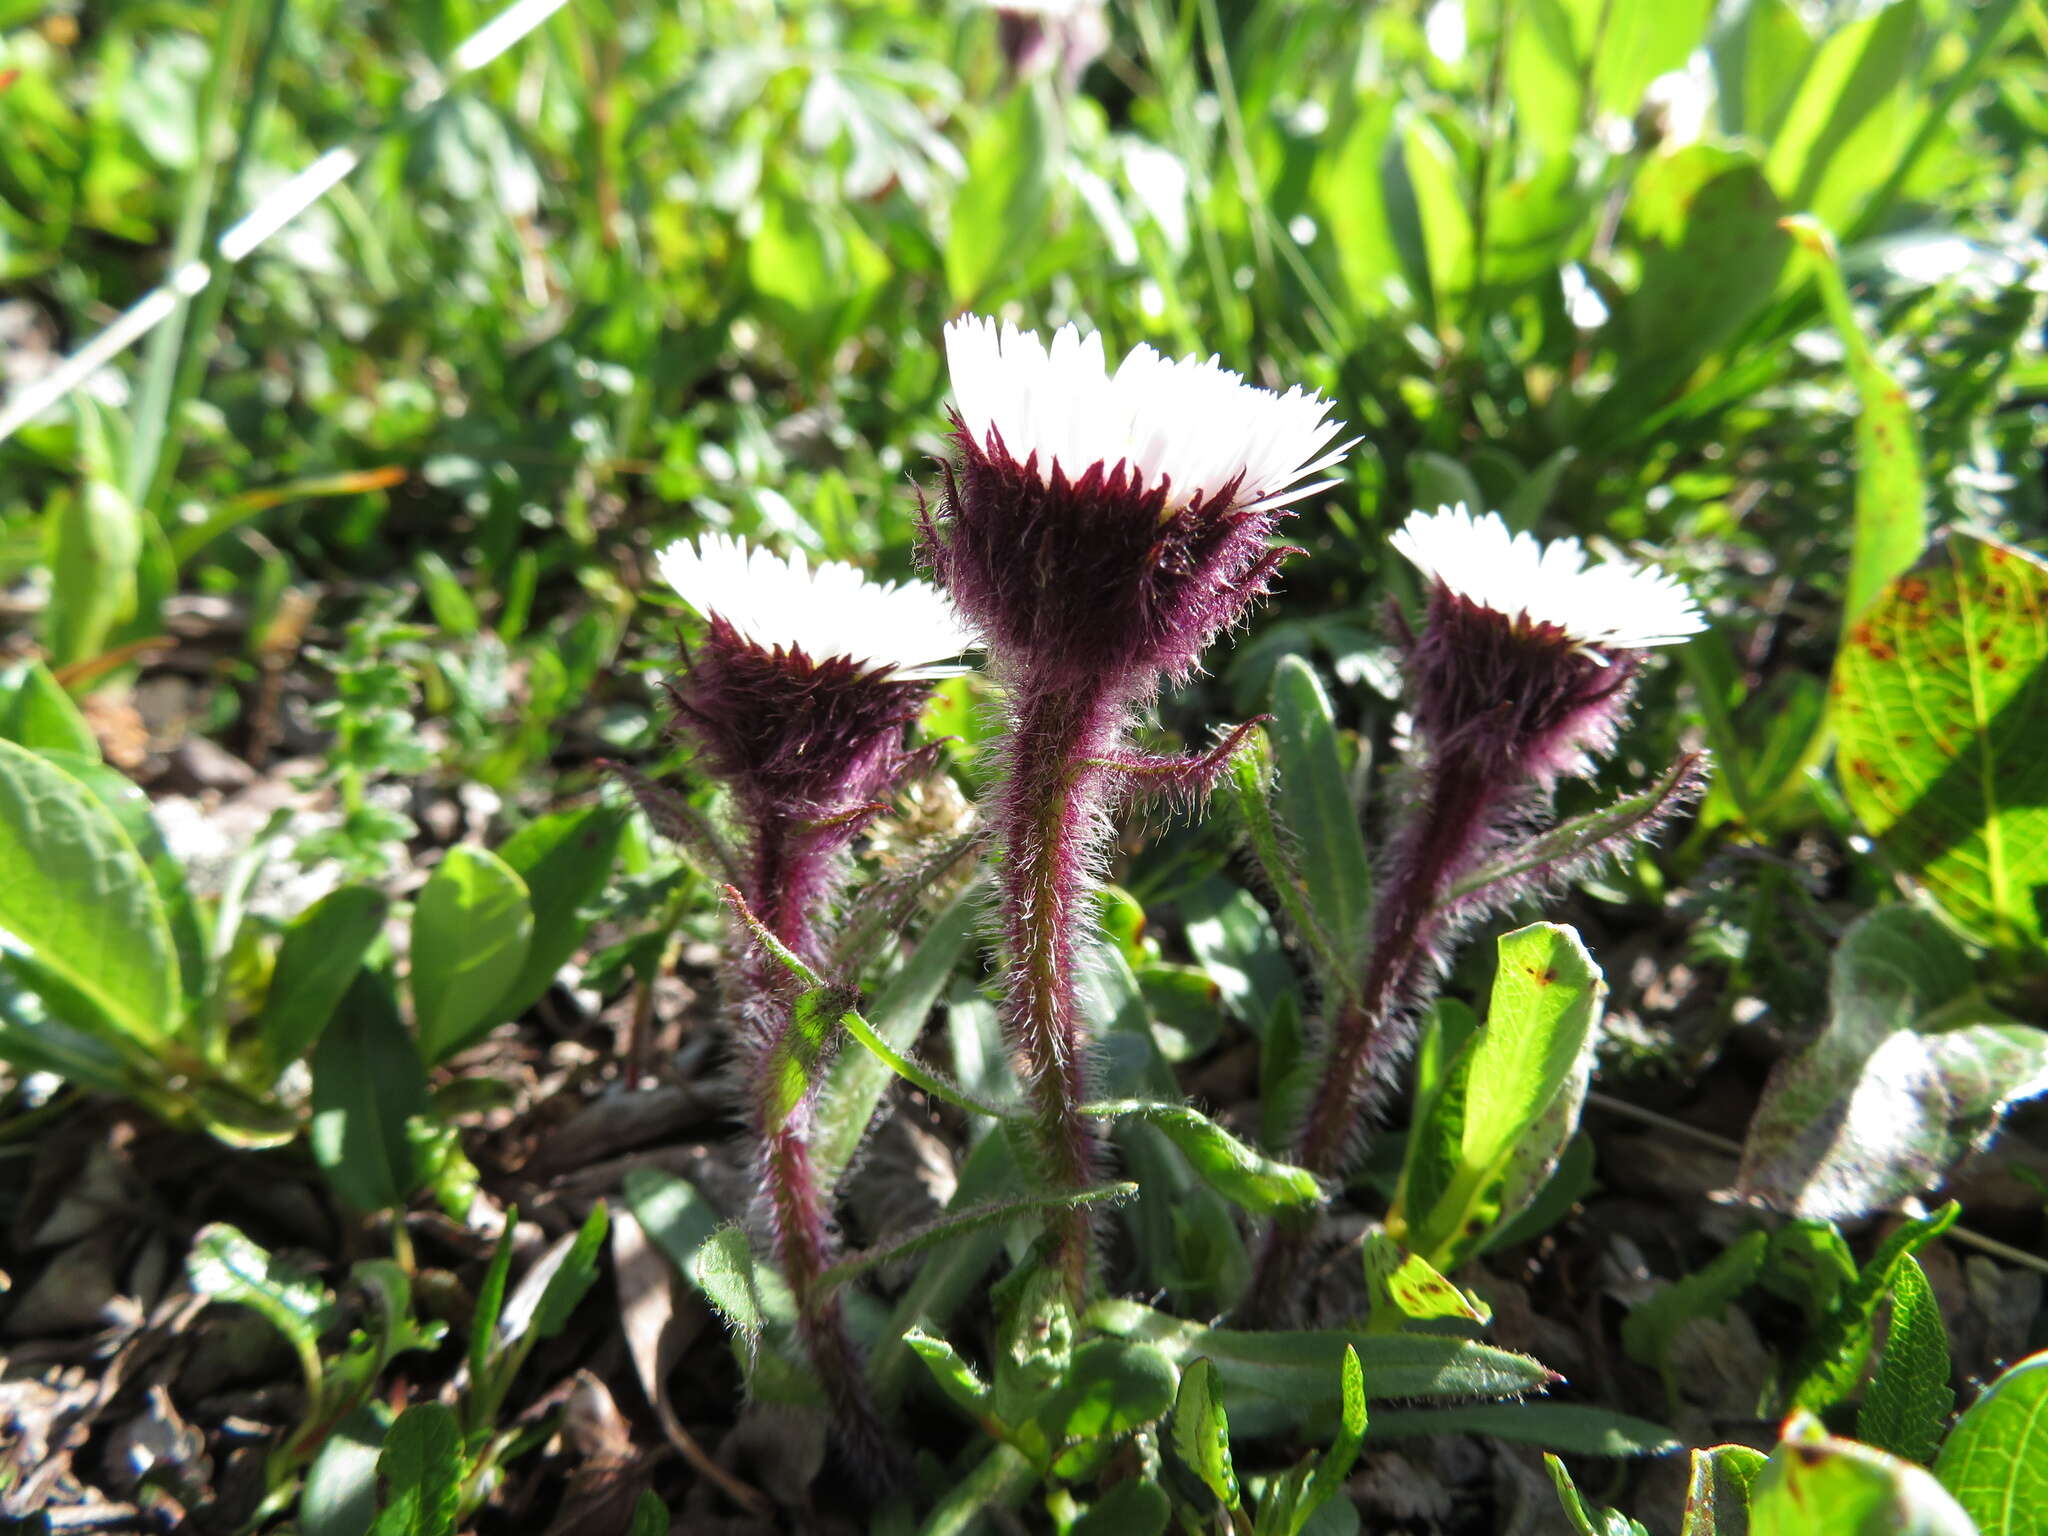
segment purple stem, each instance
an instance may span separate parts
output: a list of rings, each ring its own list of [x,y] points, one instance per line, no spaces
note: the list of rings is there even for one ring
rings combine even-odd
[[[806,1060],[806,1095],[790,1114],[779,1114],[781,1064],[789,1053],[806,1049],[795,1037],[797,992],[793,978],[755,945],[748,945],[743,970],[750,1028],[746,1063],[750,1114],[761,1151],[759,1169],[769,1208],[773,1254],[796,1303],[798,1339],[815,1369],[857,1463],[877,1472],[878,1486],[895,1462],[847,1326],[838,1289],[820,1291],[817,1281],[837,1256],[825,1192],[819,1185],[811,1157],[809,1117],[819,1083],[815,1060]],[[815,918],[832,890],[834,857],[785,816],[767,812],[755,826],[749,904],[764,925],[795,954],[816,963]]]
[[[995,808],[995,828],[1004,855],[1000,870],[1000,920],[1009,973],[1002,1015],[1030,1093],[1042,1175],[1054,1191],[1078,1191],[1094,1181],[1098,1137],[1095,1126],[1080,1110],[1086,1098],[1086,1027],[1076,987],[1081,936],[1088,931],[1094,867],[1108,834],[1108,808],[1116,773],[1107,761],[1120,735],[1126,709],[1112,679],[1067,688],[1036,686],[1027,678],[1014,693],[1004,784]],[[1078,1206],[1053,1217],[1057,1264],[1077,1306],[1085,1300],[1093,1257],[1090,1215]]]
[[[1373,916],[1373,940],[1364,979],[1333,1023],[1328,1056],[1295,1146],[1294,1161],[1324,1179],[1335,1179],[1345,1171],[1372,1098],[1386,1083],[1410,1037],[1413,1012],[1435,972],[1431,953],[1445,926],[1441,894],[1468,863],[1496,805],[1495,781],[1465,762],[1442,760],[1431,774],[1427,802],[1397,837],[1388,861],[1388,873]],[[1313,1236],[1313,1218],[1278,1219],[1269,1227],[1247,1295],[1246,1312],[1256,1316],[1283,1316],[1293,1309]]]

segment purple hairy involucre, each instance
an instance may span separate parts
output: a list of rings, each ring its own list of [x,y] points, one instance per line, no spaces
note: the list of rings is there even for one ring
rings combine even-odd
[[[765,926],[793,952],[814,962],[822,951],[818,934],[840,888],[847,846],[925,755],[905,748],[906,733],[929,697],[929,682],[891,678],[889,670],[838,657],[814,660],[799,650],[755,645],[714,614],[705,637],[669,688],[679,730],[699,747],[705,768],[728,785],[742,836],[743,895]],[[746,944],[739,967],[738,1054],[757,1151],[761,1202],[774,1252],[798,1304],[798,1331],[855,1460],[883,1481],[897,1470],[866,1387],[837,1293],[818,1287],[838,1248],[827,1191],[818,1184],[809,1147],[810,1121],[830,1042],[793,1057],[799,990],[790,974],[758,945]],[[781,1075],[790,1059],[799,1061],[806,1078],[803,1094],[788,1104]]]
[[[992,655],[1046,687],[1080,687],[1107,677],[1120,678],[1131,702],[1148,701],[1161,679],[1180,680],[1194,672],[1203,650],[1265,593],[1286,552],[1266,543],[1285,510],[1240,508],[1238,480],[1175,507],[1169,483],[1145,488],[1129,464],[1093,465],[1075,481],[1057,464],[1044,479],[1036,453],[1020,463],[1006,451],[998,431],[979,444],[954,414],[956,460],[948,465],[937,517],[926,508],[921,538],[927,559],[955,602],[987,638]]]

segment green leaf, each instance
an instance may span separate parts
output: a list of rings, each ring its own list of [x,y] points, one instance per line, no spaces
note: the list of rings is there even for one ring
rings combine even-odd
[[[1822,225],[1804,216],[1788,220],[1786,226],[1810,257],[1826,311],[1844,345],[1848,372],[1861,406],[1856,423],[1856,483],[1852,546],[1843,607],[1844,635],[1849,634],[1888,583],[1906,572],[1920,556],[1927,540],[1926,489],[1915,414],[1902,386],[1877,357],[1871,338],[1855,315],[1831,236]]]
[[[1831,225],[1846,227],[1864,199],[1890,169],[1898,153],[1902,114],[1891,104],[1903,84],[1914,75],[1910,62],[1920,31],[1919,8],[1912,0],[1896,0],[1877,13],[1830,29],[1811,58],[1783,116],[1770,135],[1766,174],[1787,207],[1809,210]]]
[[[964,308],[1003,286],[1004,275],[1021,265],[1019,254],[1040,233],[1050,201],[1054,175],[1053,110],[1040,81],[1015,88],[978,126],[967,149],[968,167],[951,204],[944,247],[945,277],[955,310]]]
[[[535,927],[535,916],[524,881],[501,858],[477,847],[457,846],[450,849],[419,895],[413,916],[411,985],[422,1058],[432,1066],[509,1016],[501,1005],[524,969]]]
[[[1183,1369],[1173,1414],[1172,1442],[1176,1454],[1227,1510],[1240,1507],[1240,1492],[1232,1461],[1228,1418],[1214,1364],[1206,1358],[1197,1358]]]
[[[1469,1040],[1452,1067],[1445,1088],[1431,1099],[1425,1122],[1409,1139],[1410,1162],[1389,1228],[1436,1269],[1452,1268],[1486,1239],[1501,1220],[1526,1205],[1546,1181],[1574,1131],[1590,1074],[1592,1045],[1606,985],[1574,931],[1557,924],[1536,924],[1502,936],[1486,1026]]]
[[[1745,151],[1702,143],[1648,158],[1639,172],[1628,203],[1629,221],[1640,245],[1641,279],[1602,333],[1622,357],[1615,378],[1579,435],[1581,451],[1608,440],[1625,441],[1652,428],[1664,415],[1683,408],[1684,385],[1765,306],[1793,247],[1780,222],[1784,209],[1772,192],[1755,157]]]
[[[1561,1461],[1555,1455],[1546,1453],[1544,1459],[1569,1525],[1576,1536],[1649,1536],[1647,1528],[1619,1511],[1586,1505]]]
[[[86,718],[42,660],[32,660],[9,669],[10,676],[0,683],[5,699],[0,701],[0,736],[36,752],[54,751],[72,753],[95,762],[101,761],[101,748]]]
[[[1522,1403],[1484,1403],[1441,1408],[1383,1410],[1372,1418],[1371,1437],[1376,1440],[1458,1433],[1480,1434],[1558,1452],[1609,1457],[1658,1457],[1677,1451],[1683,1444],[1669,1429],[1640,1417],[1588,1405],[1542,1402]]]
[[[1622,1324],[1621,1337],[1629,1358],[1662,1370],[1670,1384],[1670,1351],[1680,1328],[1691,1321],[1716,1317],[1757,1278],[1769,1246],[1769,1236],[1760,1231],[1745,1234],[1702,1269],[1662,1287],[1632,1309]]]
[[[1137,1101],[1116,1101],[1083,1106],[1089,1115],[1139,1120],[1158,1129],[1179,1149],[1203,1180],[1244,1209],[1262,1214],[1285,1209],[1304,1209],[1320,1203],[1323,1194],[1314,1176],[1304,1169],[1271,1158],[1238,1139],[1200,1113],[1184,1105]]]
[[[532,1317],[519,1336],[527,1346],[558,1335],[598,1276],[598,1261],[610,1227],[607,1206],[600,1200],[593,1208],[544,1285]]]
[[[1357,1459],[1370,1427],[1363,1369],[1355,1346],[1345,1346],[1340,1381],[1339,1425],[1331,1444],[1315,1464],[1295,1502],[1288,1531],[1297,1533],[1303,1530],[1321,1509],[1340,1495]]]
[[[1161,1536],[1166,1531],[1172,1515],[1172,1505],[1168,1495],[1158,1484],[1144,1478],[1128,1478],[1116,1484],[1094,1502],[1068,1529],[1067,1536]]]
[[[995,1201],[943,1214],[922,1225],[848,1257],[822,1271],[815,1283],[819,1291],[828,1291],[872,1269],[954,1241],[986,1227],[1003,1226],[1019,1218],[1125,1199],[1136,1193],[1138,1185],[1122,1181],[1086,1189]]]
[[[83,1032],[105,1027],[148,1046],[174,1034],[180,1023],[180,975],[174,940],[161,894],[134,845],[112,814],[76,779],[17,744],[0,739],[0,926],[32,954],[39,969],[91,1014],[65,1020]]]
[[[2041,750],[2048,704],[2048,565],[2020,548],[1957,530],[1944,537],[1920,568],[1890,583],[1852,631],[1836,663],[1837,770],[1849,805],[1892,864],[1927,889],[1959,928],[1981,942],[2007,949],[2038,950],[2043,941],[2043,887],[2048,885],[2048,753]]]
[[[1997,1378],[1958,1420],[1935,1463],[1935,1475],[1975,1521],[1983,1536],[2039,1536],[2048,1530],[2048,1351],[2024,1359]]]
[[[2003,1022],[1972,1023],[1923,1033],[1915,1026],[1954,1025],[1957,1005],[1970,1017],[1985,1017],[1971,1001],[1974,971],[1960,944],[1929,912],[1896,905],[1865,915],[1843,935],[1831,966],[1829,1022],[1814,1043],[1774,1067],[1748,1129],[1735,1188],[1741,1196],[1796,1217],[1851,1221],[1939,1185],[1951,1167],[1990,1139],[2009,1105],[2048,1090],[2048,1033]]]
[[[304,1363],[310,1356],[317,1372],[320,1335],[331,1322],[332,1295],[311,1273],[278,1259],[227,1223],[213,1223],[198,1231],[186,1256],[186,1274],[194,1292],[210,1299],[248,1307],[262,1315],[286,1337]]]
[[[1906,1258],[1944,1233],[1956,1221],[1960,1207],[1952,1201],[1928,1215],[1902,1223],[1889,1234],[1832,1311],[1808,1332],[1807,1340],[1787,1374],[1789,1401],[1798,1406],[1821,1412],[1848,1398],[1862,1378],[1874,1336],[1876,1315]]]
[[[378,1473],[387,1490],[387,1500],[372,1529],[372,1536],[454,1536],[465,1469],[461,1437],[452,1411],[439,1403],[422,1403],[406,1410],[390,1429],[378,1462]]]
[[[877,1036],[898,1051],[908,1053],[978,929],[981,892],[970,887],[934,916],[908,957],[882,987],[864,1014]],[[814,1112],[812,1136],[813,1162],[822,1188],[831,1189],[853,1157],[893,1076],[888,1064],[871,1051],[842,1051],[833,1065],[829,1082]]]
[[[1094,1339],[1075,1350],[1063,1380],[1038,1411],[1037,1420],[1053,1447],[1069,1441],[1100,1441],[1115,1438],[1164,1417],[1174,1401],[1180,1373],[1171,1358],[1157,1347],[1113,1338]]]
[[[1260,1435],[1320,1422],[1335,1425],[1341,1409],[1342,1358],[1347,1346],[1355,1350],[1363,1368],[1364,1389],[1370,1399],[1502,1397],[1546,1388],[1556,1378],[1530,1357],[1461,1339],[1414,1334],[1378,1335],[1339,1331],[1260,1333],[1201,1327],[1129,1301],[1102,1301],[1091,1308],[1087,1320],[1106,1333],[1156,1344],[1180,1365],[1202,1356],[1212,1360],[1231,1405],[1232,1420],[1241,1434]]]
[[[45,638],[53,664],[60,669],[96,657],[103,651],[114,628],[134,615],[137,595],[137,569],[143,554],[142,512],[110,481],[89,473],[79,493],[60,496],[51,513],[49,560],[51,591],[45,614]]]
[[[603,891],[611,873],[629,818],[620,810],[606,803],[540,816],[498,848],[497,856],[523,881],[532,910],[531,938],[523,966],[496,1005],[501,1018],[516,1019],[545,992],[582,942],[588,926],[577,914]]]
[[[1902,1255],[1891,1289],[1891,1314],[1884,1349],[1856,1421],[1858,1437],[1882,1450],[1926,1465],[1934,1460],[1955,1401],[1946,1331],[1933,1292],[1916,1258]]]
[[[341,1007],[320,1038],[312,1058],[310,1147],[317,1162],[343,1201],[364,1212],[399,1208],[417,1185],[418,1175],[406,1121],[428,1110],[426,1073],[382,978],[360,969]]]
[[[720,1219],[700,1193],[686,1180],[656,1168],[632,1168],[625,1177],[622,1191],[632,1214],[655,1246],[686,1276],[691,1273],[701,1247],[719,1229]]]
[[[927,1366],[935,1382],[951,1401],[977,1421],[988,1419],[994,1402],[992,1390],[946,1340],[914,1327],[903,1335],[903,1341]]]
[[[381,932],[390,901],[372,886],[356,885],[337,888],[287,926],[258,1021],[273,1067],[280,1068],[304,1055],[319,1038],[362,966],[363,958]]]
[[[471,1381],[479,1385],[492,1381],[491,1363],[495,1351],[509,1278],[518,1213],[515,1205],[507,1210],[503,1226],[479,1289],[471,1319],[467,1353]],[[470,1427],[472,1433],[487,1427],[472,1420]]]
[[[367,1536],[377,1513],[377,1468],[387,1429],[372,1410],[364,1408],[350,1415],[323,1441],[308,1470],[298,1505],[298,1522],[301,1536]]]
[[[1749,1447],[1730,1444],[1691,1451],[1687,1495],[1680,1536],[1747,1536],[1751,1487],[1767,1462],[1767,1457]]]
[[[1409,1323],[1432,1323],[1444,1320],[1487,1325],[1492,1314],[1414,1253],[1408,1252],[1382,1232],[1368,1232],[1363,1245],[1363,1264],[1368,1296],[1370,1333],[1400,1332]]]
[[[1924,1469],[1857,1442],[1831,1437],[1811,1414],[1797,1412],[1786,1422],[1783,1441],[1751,1488],[1749,1536],[1864,1536],[1870,1532],[1891,1536],[1978,1536],[1978,1530],[1962,1506]]]
[[[1300,657],[1288,656],[1279,663],[1272,680],[1270,733],[1278,775],[1275,803],[1305,882],[1308,906],[1320,932],[1334,948],[1340,977],[1349,978],[1364,942],[1372,901],[1372,872],[1358,813],[1353,803],[1336,732],[1331,704],[1315,671]]]
[[[671,1517],[667,1507],[658,1496],[651,1491],[641,1493],[625,1536],[667,1536],[671,1526]]]
[[[767,1334],[779,1337],[795,1325],[796,1308],[786,1283],[773,1269],[758,1265],[745,1234],[735,1226],[718,1228],[698,1249],[694,1265],[683,1272],[740,1336],[751,1339]]]

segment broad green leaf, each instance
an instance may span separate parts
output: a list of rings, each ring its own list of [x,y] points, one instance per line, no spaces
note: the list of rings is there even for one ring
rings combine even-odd
[[[1358,813],[1353,803],[1336,732],[1331,704],[1315,671],[1299,657],[1290,656],[1280,661],[1272,679],[1270,735],[1278,774],[1275,804],[1305,882],[1308,907],[1347,977],[1364,943],[1372,899],[1372,872]]]
[[[1865,915],[1842,937],[1832,963],[1829,1022],[1815,1042],[1774,1067],[1747,1133],[1735,1190],[1746,1198],[1796,1217],[1850,1221],[1939,1185],[1951,1167],[1992,1136],[2009,1105],[2048,1090],[2048,1032],[2003,1022],[1973,1023],[1922,1034],[1915,1027],[1961,1001],[1967,1009],[1973,986],[1972,966],[1959,943],[1931,914],[1902,904]]]
[[[364,1407],[348,1417],[326,1437],[308,1469],[298,1504],[298,1522],[301,1536],[367,1536],[377,1513],[377,1468],[387,1428],[374,1411]]]
[[[1641,245],[1642,278],[1605,328],[1622,359],[1615,378],[1581,433],[1581,448],[1642,433],[1680,402],[1686,382],[1767,303],[1793,244],[1779,223],[1784,211],[1754,157],[1743,151],[1702,143],[1649,159],[1639,172],[1628,203],[1628,218]]]
[[[1851,633],[1837,661],[1834,718],[1839,776],[1849,805],[1895,867],[1929,891],[1965,934],[2003,949],[2036,950],[2043,943],[2043,887],[2048,887],[2048,646],[2048,564],[2016,547],[1958,530],[1947,534],[1918,569],[1890,583]]]
[[[1565,1467],[1556,1455],[1545,1453],[1544,1460],[1569,1525],[1575,1536],[1649,1536],[1647,1528],[1619,1511],[1586,1504]]]
[[[496,1005],[501,1018],[516,1019],[546,991],[582,942],[588,925],[577,914],[603,891],[611,873],[629,818],[615,806],[601,803],[539,817],[498,848],[497,855],[523,881],[532,910],[531,938],[522,968]]]
[[[1077,1347],[1059,1387],[1046,1399],[1037,1416],[1050,1444],[1056,1447],[1068,1441],[1099,1441],[1117,1437],[1164,1417],[1174,1401],[1180,1374],[1171,1358],[1157,1347],[1113,1338],[1099,1338]]]
[[[180,1023],[180,974],[174,942],[161,894],[138,852],[113,815],[77,780],[21,746],[0,739],[0,928],[33,955],[38,967],[92,1014],[65,1021],[83,1031],[106,1026],[139,1043],[152,1044],[174,1034]]]
[[[372,1536],[454,1536],[465,1473],[461,1436],[453,1413],[441,1404],[428,1402],[406,1409],[389,1430],[378,1464],[378,1473],[387,1490],[387,1500],[372,1529]]]
[[[99,656],[116,626],[125,622],[136,610],[137,568],[143,554],[143,513],[110,481],[90,472],[78,494],[62,494],[52,508],[49,540],[50,600],[45,610],[46,643],[54,666],[61,668]]]
[[[1040,232],[1050,202],[1055,166],[1053,107],[1040,81],[1011,90],[1005,100],[981,120],[967,148],[968,169],[951,204],[944,246],[944,273],[955,309],[964,308],[1003,286],[1004,275],[1022,265],[1020,253]]]
[[[1920,29],[1920,8],[1911,0],[1895,0],[1880,11],[1829,30],[1814,53],[1779,123],[1770,136],[1766,171],[1771,185],[1789,208],[1811,211],[1830,224],[1846,228],[1864,200],[1889,171],[1903,143],[1904,116],[1892,103],[1911,72],[1909,63]]]
[[[310,1361],[313,1372],[308,1385],[318,1378],[320,1336],[330,1322],[333,1297],[310,1273],[275,1257],[227,1223],[213,1223],[197,1232],[186,1257],[186,1272],[193,1291],[210,1299],[244,1306],[261,1314],[287,1338],[303,1364]]]
[[[1751,1488],[1749,1536],[1959,1536],[1978,1536],[1978,1530],[1962,1506],[1924,1469],[1857,1442],[1829,1436],[1816,1418],[1801,1411],[1786,1422],[1783,1441]]]
[[[525,883],[502,859],[478,847],[452,847],[421,891],[412,917],[411,986],[422,1058],[431,1066],[458,1050],[507,1017],[501,1006],[524,967],[534,931],[535,916]]]
[[[336,889],[304,912],[286,928],[258,1022],[273,1066],[280,1068],[304,1055],[318,1039],[361,968],[364,955],[380,933],[390,905],[387,898],[373,887],[354,884]]]
[[[1691,1451],[1686,1500],[1680,1536],[1747,1536],[1751,1487],[1767,1462],[1767,1457],[1749,1447],[1729,1444]]]
[[[1373,1440],[1431,1436],[1449,1433],[1481,1434],[1564,1453],[1610,1457],[1656,1457],[1676,1452],[1684,1443],[1662,1426],[1639,1417],[1588,1405],[1544,1402],[1472,1404],[1430,1409],[1384,1409],[1374,1415],[1370,1431]]]
[[[1409,1324],[1448,1321],[1486,1326],[1492,1314],[1422,1259],[1380,1232],[1368,1232],[1363,1245],[1363,1264],[1369,1302],[1369,1333],[1399,1332]]]
[[[1556,1378],[1531,1358],[1467,1340],[1423,1335],[1379,1335],[1334,1331],[1262,1333],[1200,1327],[1132,1302],[1104,1301],[1089,1309],[1088,1320],[1106,1333],[1156,1344],[1180,1365],[1206,1355],[1215,1365],[1239,1433],[1261,1435],[1314,1423],[1336,1425],[1341,1408],[1342,1362],[1345,1348],[1355,1348],[1363,1369],[1368,1399],[1500,1397],[1544,1389]]]
[[[1843,634],[1850,634],[1886,585],[1909,569],[1920,557],[1927,538],[1926,488],[1914,409],[1896,378],[1877,357],[1873,341],[1854,312],[1833,242],[1825,228],[1808,217],[1787,220],[1787,227],[1810,257],[1828,316],[1843,341],[1849,375],[1858,395],[1860,408],[1856,423],[1856,484],[1852,546],[1843,607]]]
[[[32,660],[7,670],[13,674],[0,682],[5,701],[0,703],[0,736],[34,751],[73,753],[98,763],[102,756],[99,744],[88,722],[64,688],[41,660]]]
[[[981,891],[971,886],[933,917],[908,957],[882,987],[864,1016],[878,1036],[900,1051],[909,1052],[979,927]],[[893,1076],[888,1065],[870,1051],[841,1051],[813,1116],[813,1160],[821,1186],[830,1190],[853,1157]]]
[[[1983,1536],[2039,1536],[2048,1531],[2048,1351],[2025,1358],[1998,1377],[1958,1420],[1935,1463],[1935,1475],[1976,1522]]]
[[[1399,1201],[1389,1220],[1390,1232],[1437,1269],[1451,1268],[1479,1246],[1502,1219],[1524,1208],[1546,1181],[1574,1131],[1591,1070],[1591,1052],[1606,984],[1574,931],[1557,924],[1536,924],[1502,936],[1486,1026],[1468,1040],[1411,1136]]]
[[[1207,1358],[1197,1358],[1183,1369],[1173,1414],[1172,1444],[1176,1454],[1226,1509],[1239,1507],[1240,1493],[1231,1455],[1229,1421],[1215,1367]]]
[[[1167,1493],[1156,1483],[1144,1478],[1134,1477],[1118,1482],[1086,1509],[1068,1529],[1067,1536],[1163,1536],[1172,1517],[1172,1503]]]
[[[343,1201],[365,1212],[399,1208],[416,1186],[418,1174],[406,1120],[428,1110],[426,1072],[382,979],[359,969],[353,984],[315,1048],[312,1058],[310,1146],[315,1159]]]
[[[1137,1101],[1116,1101],[1085,1106],[1086,1114],[1139,1120],[1158,1129],[1178,1148],[1201,1177],[1229,1199],[1246,1209],[1260,1214],[1314,1206],[1323,1198],[1319,1184],[1309,1171],[1268,1157],[1185,1105]]]
[[[1859,1438],[1895,1456],[1925,1464],[1933,1463],[1956,1398],[1950,1384],[1951,1366],[1945,1327],[1926,1275],[1914,1257],[1903,1255],[1891,1288],[1891,1313],[1883,1352],[1855,1424]]]

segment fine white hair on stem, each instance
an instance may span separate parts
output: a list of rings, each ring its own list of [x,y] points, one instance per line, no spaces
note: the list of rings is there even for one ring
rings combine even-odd
[[[815,663],[839,657],[875,667],[887,667],[896,679],[932,679],[967,670],[957,659],[980,643],[946,596],[925,581],[877,582],[850,564],[826,561],[810,567],[800,552],[786,558],[722,533],[705,533],[695,540],[672,543],[655,556],[662,579],[699,615],[724,621],[745,641],[764,650],[798,650]]]
[[[1327,420],[1331,403],[1296,386],[1283,395],[1248,384],[1214,357],[1171,360],[1144,344],[1131,349],[1112,374],[1100,335],[1064,325],[1048,345],[1035,333],[972,315],[953,320],[944,333],[955,406],[975,447],[987,452],[993,430],[1009,457],[1022,464],[1036,454],[1038,475],[1049,484],[1055,466],[1072,482],[1096,466],[1128,465],[1146,492],[1166,483],[1171,507],[1212,497],[1237,480],[1236,506],[1242,510],[1275,509],[1335,485],[1335,479],[1314,480],[1339,462],[1352,443],[1331,446],[1343,423]]]
[[[1429,513],[1414,511],[1390,542],[1428,578],[1477,606],[1536,625],[1548,625],[1564,632],[1582,649],[1634,650],[1680,643],[1705,629],[1706,621],[1682,583],[1668,574],[1615,560],[1588,566],[1586,551],[1575,537],[1545,543],[1526,533],[1511,534],[1498,513],[1475,516],[1463,504]]]

